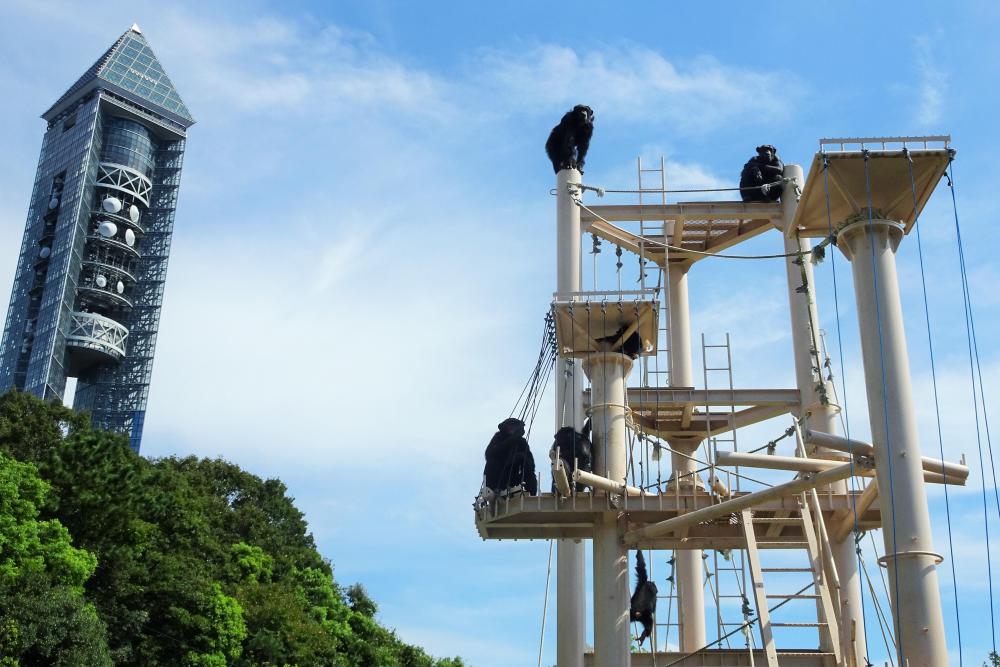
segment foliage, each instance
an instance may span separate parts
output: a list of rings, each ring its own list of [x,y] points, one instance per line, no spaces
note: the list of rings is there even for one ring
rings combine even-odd
[[[20,588],[0,587],[0,667],[37,664],[234,666],[465,667],[460,659],[435,660],[419,648],[407,645],[376,621],[377,605],[359,583],[342,590],[333,578],[332,566],[319,555],[305,520],[280,480],[263,480],[226,461],[188,457],[150,461],[132,453],[124,436],[90,429],[86,419],[59,405],[14,392],[0,397],[0,453],[0,498],[0,575],[23,571],[42,578],[31,582],[40,592],[26,605]],[[6,655],[27,655],[22,662],[4,662]],[[30,645],[48,652],[28,655],[23,647]],[[44,628],[37,623],[48,615],[54,620]]]
[[[19,665],[110,665],[105,626],[90,603],[83,597],[83,584],[95,571],[97,561],[93,554],[72,546],[69,532],[57,519],[39,520],[39,514],[48,494],[48,485],[39,478],[35,466],[19,462],[0,451],[0,665],[5,667]]]

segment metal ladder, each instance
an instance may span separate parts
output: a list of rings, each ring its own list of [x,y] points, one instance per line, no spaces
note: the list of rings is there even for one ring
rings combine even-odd
[[[724,374],[723,386],[728,389],[731,400],[729,414],[729,430],[726,435],[711,436],[706,440],[707,460],[713,462],[719,444],[730,446],[732,451],[738,451],[738,443],[734,420],[735,410],[735,398],[732,365],[731,340],[728,332],[723,344],[708,344],[704,332],[701,337],[703,378],[704,388],[709,391],[713,383],[710,381],[720,373]],[[717,636],[721,638],[732,629],[742,626],[744,622],[742,618],[727,622],[722,609],[724,601],[735,600],[742,602],[744,595],[750,596],[747,586],[747,567],[746,556],[743,551],[734,549],[729,552],[730,558],[720,557],[720,550],[712,551],[714,573],[716,577],[714,598],[716,610]],[[722,572],[732,572],[736,578],[738,594],[728,594],[723,592]],[[736,475],[732,476],[731,491],[735,493],[740,491],[739,468],[735,468]],[[710,413],[710,406],[705,405],[706,414]],[[713,477],[717,474],[714,468],[710,471]]]
[[[642,386],[653,387],[669,387],[669,319],[667,315],[669,308],[667,282],[669,273],[648,258],[647,250],[640,242],[639,269],[639,279],[642,290],[659,285],[657,296],[660,307],[660,311],[657,326],[657,345],[658,353],[655,358],[642,357]],[[640,236],[645,237],[662,234],[665,221],[649,221],[642,219],[642,209],[645,204],[654,203],[650,198],[655,199],[657,204],[666,205],[666,182],[664,157],[660,156],[659,167],[649,168],[644,166],[641,157],[637,158],[638,202],[640,210]],[[659,174],[658,183],[647,183],[653,174]],[[647,271],[654,271],[655,280],[650,280]]]
[[[813,502],[810,491],[800,495],[798,502],[806,553],[808,558],[808,567],[762,567],[753,524],[768,520],[754,517],[752,510],[742,510],[741,515],[741,524],[747,547],[746,551],[752,586],[753,601],[757,612],[757,622],[761,643],[764,649],[768,667],[778,667],[776,647],[773,632],[774,628],[799,628],[814,627],[818,630],[821,642],[824,636],[832,650],[831,654],[838,665],[843,664],[839,640],[840,634],[834,599],[823,571],[823,560],[820,550],[820,544],[810,506]],[[818,616],[816,622],[775,622],[770,619],[769,600],[808,599],[816,601]],[[813,593],[769,594],[764,589],[764,573],[797,573],[810,573],[811,581],[805,588],[812,586]]]

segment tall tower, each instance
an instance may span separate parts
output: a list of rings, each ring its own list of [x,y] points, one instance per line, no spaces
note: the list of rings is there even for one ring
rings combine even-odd
[[[187,129],[195,122],[137,25],[132,26],[41,116],[47,122],[0,350],[0,392],[15,387],[46,399],[63,399],[67,377],[78,378],[73,408],[90,411],[94,426],[128,434],[132,448],[139,451],[160,313]]]

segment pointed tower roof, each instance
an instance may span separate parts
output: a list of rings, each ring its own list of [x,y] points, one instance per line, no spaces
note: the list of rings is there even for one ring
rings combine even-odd
[[[145,107],[150,108],[187,128],[195,122],[138,26],[134,24],[41,116],[50,121],[69,103],[96,87],[106,88]]]

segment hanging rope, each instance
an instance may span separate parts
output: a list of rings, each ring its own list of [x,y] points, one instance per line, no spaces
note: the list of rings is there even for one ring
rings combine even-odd
[[[872,243],[870,252],[873,277],[873,289],[879,347],[879,357],[883,403],[888,397],[887,374],[885,366],[885,355],[882,322],[882,305],[878,297],[878,282],[879,278],[874,243]],[[890,601],[894,608],[895,635],[898,647],[898,657],[901,665],[906,665],[903,639],[898,606],[900,598],[899,575],[899,567],[893,567],[893,573],[895,594]],[[895,517],[895,509],[894,480],[892,459],[890,456],[886,464],[888,471],[890,510],[892,515],[891,534],[893,553],[898,553],[898,542]],[[869,164],[871,152],[867,149],[863,149],[865,180],[868,205],[868,224],[870,229],[873,224],[873,195],[871,185]],[[883,405],[883,427],[885,431],[885,451],[892,451],[892,435],[890,430],[887,406]]]
[[[547,564],[546,577],[543,605],[537,667],[541,667],[543,650],[547,612],[551,575],[551,568],[554,540],[549,540],[548,560]]]
[[[904,146],[903,153],[907,160],[915,216],[914,223],[916,234],[924,310],[928,346],[931,371],[937,435],[942,466],[949,552],[953,586],[955,617],[958,638],[959,666],[962,667],[963,661],[957,578],[954,553],[948,481],[944,464],[945,460],[936,370],[936,366],[929,311],[929,302],[925,274],[925,268],[922,247],[920,222],[917,214],[918,204],[913,166],[913,162],[908,149]]]
[[[730,637],[738,633],[743,632],[745,628],[750,627],[754,624],[759,622],[759,617],[754,617],[721,637],[695,650],[690,652],[663,666],[664,667],[671,667],[685,662],[690,658],[703,652],[725,641]],[[805,586],[788,598],[769,608],[767,612],[772,613],[789,602],[796,597],[815,585],[811,582]]]
[[[725,192],[760,191],[767,193],[771,188],[795,181],[791,178],[782,178],[777,181],[757,186],[753,186],[722,188],[701,188],[679,189],[650,188],[628,189],[610,189],[580,184],[578,187],[582,190],[589,190],[595,192],[601,198],[607,193],[622,194],[661,194],[684,193]]]
[[[963,298],[971,384],[973,409],[976,428],[976,436],[980,467],[983,472],[983,493],[984,527],[986,543],[986,556],[990,601],[991,636],[993,652],[996,653],[996,624],[993,595],[992,560],[990,556],[990,546],[985,469],[983,457],[982,438],[979,422],[979,411],[976,390],[976,374],[974,368],[978,361],[978,354],[973,342],[973,326],[971,302],[962,238],[957,209],[957,201],[954,188],[953,168],[954,154],[952,154],[946,175],[951,194],[955,224]],[[983,389],[980,376],[980,395]],[[998,501],[998,511],[1000,511],[1000,501]],[[994,486],[996,486],[994,468]],[[992,461],[992,447],[990,453]]]

